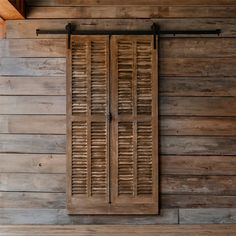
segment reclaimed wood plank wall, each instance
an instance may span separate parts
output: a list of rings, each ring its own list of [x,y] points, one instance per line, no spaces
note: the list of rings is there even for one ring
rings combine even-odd
[[[56,0],[46,1],[42,0],[32,1],[28,0],[27,20],[7,21],[6,39],[0,40],[0,191],[0,224],[162,224],[236,223],[236,61],[236,0],[162,0],[158,1],[152,0],[120,0],[118,6],[116,1],[100,0],[99,4],[94,0],[86,1],[80,0],[62,1]],[[160,144],[161,154],[161,215],[132,217],[126,216],[67,216],[65,208],[65,147],[66,143],[65,132],[65,99],[66,43],[64,35],[41,35],[37,38],[35,29],[62,29],[67,22],[75,22],[82,29],[147,29],[153,21],[159,22],[163,29],[213,29],[220,28],[224,31],[220,37],[163,37],[160,42],[160,130],[161,140]]]

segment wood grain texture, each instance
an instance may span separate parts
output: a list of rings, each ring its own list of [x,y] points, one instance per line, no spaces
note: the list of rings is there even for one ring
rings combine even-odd
[[[0,58],[0,75],[11,76],[11,75],[24,76],[65,76],[65,59],[63,58],[10,58]]]
[[[65,35],[42,35],[36,36],[35,29],[49,29],[47,30],[56,29],[64,29],[66,24],[70,22],[78,26],[82,30],[87,29],[106,30],[117,29],[115,30],[128,29],[132,30],[137,29],[141,30],[144,29],[149,29],[153,22],[158,23],[163,30],[191,30],[196,29],[200,30],[219,29],[224,29],[220,37],[234,37],[236,34],[235,26],[236,22],[236,18],[229,18],[225,19],[215,18],[209,19],[211,18],[202,19],[204,18],[190,19],[189,18],[183,19],[179,18],[175,19],[163,19],[161,18],[157,20],[145,19],[103,19],[96,20],[98,19],[81,19],[79,20],[53,19],[49,21],[45,19],[44,20],[22,21],[18,20],[14,21],[6,21],[7,29],[7,38],[65,38]],[[215,36],[210,36],[210,35],[206,37],[217,37]],[[187,37],[184,34],[183,37]]]
[[[21,9],[17,9],[17,7],[9,1],[7,0],[1,0],[0,16],[5,20],[15,20],[24,19],[24,15],[22,11],[19,10]],[[17,2],[21,1],[23,5],[24,2],[21,0],[17,0]]]
[[[167,155],[235,155],[236,153],[236,149],[235,144],[236,140],[235,136],[231,137],[211,137],[185,136],[162,136],[161,141],[161,153]]]
[[[170,96],[168,97],[175,96],[197,96],[201,97],[208,96],[236,96],[236,81],[235,77],[204,77],[206,76],[198,77],[192,77],[161,77],[160,82],[160,94],[163,96]]]
[[[65,209],[66,207],[66,194],[64,193],[57,193],[35,192],[19,192],[13,191],[15,192],[0,192],[0,208],[33,208],[42,209]]]
[[[1,152],[0,157],[0,163],[1,161],[0,172],[3,173],[15,173],[13,172],[20,173],[49,173],[47,174],[54,173],[64,173],[65,175],[65,169],[66,160],[65,155],[45,154],[24,154],[6,153],[2,154]]]
[[[5,29],[5,24],[4,20],[0,17],[0,40],[4,38],[5,38],[5,32],[6,34]]]
[[[132,18],[141,18],[145,19],[150,18],[193,18],[200,17],[204,18],[225,17],[235,17],[236,13],[236,7],[232,6],[177,6],[179,7],[171,6],[147,6],[143,5],[135,6],[102,6],[98,5],[96,6],[80,6],[50,7],[28,7],[27,12],[27,18],[32,19],[46,19],[61,18],[76,19],[80,18],[84,19],[95,18],[102,18],[100,19],[109,18],[125,18],[123,19]]]
[[[66,53],[66,41],[62,39],[30,39],[18,39],[16,40],[12,39],[8,39],[6,40],[1,40],[0,43],[0,54],[5,56],[3,57],[48,57],[46,58],[55,57],[65,57]]]
[[[73,236],[82,236],[86,235],[95,236],[101,235],[105,236],[118,234],[123,236],[126,235],[134,236],[140,233],[144,235],[151,236],[157,235],[157,233],[163,236],[185,236],[189,235],[196,236],[202,235],[203,236],[219,236],[223,235],[228,236],[234,236],[236,231],[235,225],[221,224],[223,225],[145,225],[140,226],[134,225],[129,226],[125,225],[107,225],[103,226],[101,225],[97,225],[83,226],[85,225],[56,226],[42,225],[38,226],[34,225],[16,226],[4,225],[0,226],[0,235],[15,236],[24,236],[33,235],[38,236],[42,235],[53,236],[64,236],[68,235]]]
[[[44,192],[65,192],[65,174],[40,174],[18,173],[0,173],[0,191],[17,191]]]
[[[177,0],[179,1],[171,0],[157,0],[159,1],[153,0],[121,0],[118,2],[115,0],[99,0],[101,1],[93,0],[71,0],[67,1],[57,0],[26,0],[28,6],[81,6],[97,6],[106,5],[104,6],[111,5],[139,5],[143,6],[144,5],[160,5],[167,6],[165,5],[182,6],[196,6],[200,5],[201,6],[205,5],[207,6],[216,5],[231,6],[236,5],[235,1],[233,0]]]
[[[209,135],[214,136],[234,136],[236,132],[236,117],[201,117],[181,116],[162,116],[160,120],[160,135],[177,135],[179,136],[184,135],[201,136],[205,136]]]
[[[159,53],[161,58],[215,58],[236,57],[236,44],[234,38],[224,38],[220,37],[208,38],[202,38],[198,37],[194,38],[181,38],[178,37],[174,38],[162,38],[160,41]],[[66,57],[66,39],[40,39],[36,39],[8,39],[0,41],[0,53],[6,57],[49,57],[47,58],[56,57]]]
[[[236,170],[235,168],[236,164],[236,160],[235,156],[162,156],[161,159],[161,173],[163,174],[174,175],[204,175],[202,176],[209,175],[236,175]]]
[[[15,153],[32,153],[36,154],[39,153],[44,153],[48,154],[54,153],[58,154],[65,153],[65,145],[66,141],[64,135],[30,135],[10,134],[1,134],[0,137],[0,153],[6,153],[4,152]]]
[[[226,208],[224,209],[180,209],[179,220],[180,220],[180,224],[215,224],[219,223],[224,224],[235,224],[236,222],[236,211],[235,207],[230,209]]]
[[[193,195],[195,194],[189,195],[184,194],[180,195],[174,195],[165,194],[161,195],[161,204],[163,208],[215,208],[236,208],[236,196],[226,196],[206,195],[207,194],[199,195],[201,194]]]
[[[34,77],[30,76],[25,77],[17,76],[0,76],[0,95],[48,95],[52,96],[53,95],[65,95],[65,90],[66,84],[65,86],[66,81],[65,77]]]
[[[64,115],[66,111],[66,105],[65,96],[1,96],[0,103],[0,114],[40,114],[38,115],[47,114],[58,114],[58,115],[62,114]]]
[[[0,192],[0,208],[27,208],[50,209],[66,209],[66,193],[56,193],[34,192],[19,192],[13,191],[15,192]],[[207,194],[202,195],[196,194],[189,195],[183,194],[185,195],[179,195],[161,194],[160,199],[161,197],[161,204],[162,208],[223,208],[236,208],[236,196],[225,196],[205,195]]]
[[[174,176],[162,176],[161,181],[161,192],[164,194],[202,194],[223,195],[229,195],[234,196],[236,193],[236,176],[181,176],[178,175]]]
[[[212,59],[206,58],[167,58],[165,59],[160,59],[160,75],[163,76],[201,76],[199,77],[206,76],[232,76],[232,77],[236,75],[236,67],[235,69],[236,58],[224,58],[224,61],[220,58],[210,58]]]
[[[41,134],[64,134],[66,133],[66,129],[65,116],[61,115],[0,115],[0,133],[25,134],[34,134],[32,133]]]
[[[161,97],[160,100],[161,108],[160,113],[161,115],[194,116],[235,116],[236,114],[236,98],[234,97],[227,97],[223,98],[219,97]]]
[[[106,228],[110,224],[115,224],[119,225],[122,224],[126,225],[133,224],[141,224],[144,228],[143,224],[149,224],[147,225],[156,224],[178,224],[178,209],[162,209],[160,216],[113,216],[112,217],[108,216],[72,216],[68,215],[66,209],[40,209],[30,208],[32,209],[24,208],[6,208],[4,209],[0,209],[0,225],[9,224],[76,224],[107,224]],[[0,227],[0,236],[2,231]],[[42,231],[40,231],[40,235],[42,235]],[[89,234],[91,236],[91,230]],[[103,233],[100,235],[104,235]],[[4,236],[7,234],[3,234]]]

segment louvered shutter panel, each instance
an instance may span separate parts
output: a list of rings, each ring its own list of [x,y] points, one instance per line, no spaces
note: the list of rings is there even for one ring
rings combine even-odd
[[[72,36],[71,41],[71,48],[68,52],[67,65],[67,154],[67,164],[67,200],[69,213],[74,214],[106,214],[109,209],[109,137],[109,122],[108,118],[109,110],[109,37],[105,36]]]
[[[111,54],[112,62],[111,84],[112,88],[111,96],[112,122],[112,142],[111,171],[112,178],[111,185],[112,204],[115,212],[122,214],[154,214],[158,213],[158,129],[157,121],[158,117],[158,110],[157,51],[153,49],[153,36],[112,36],[111,45],[112,50]]]

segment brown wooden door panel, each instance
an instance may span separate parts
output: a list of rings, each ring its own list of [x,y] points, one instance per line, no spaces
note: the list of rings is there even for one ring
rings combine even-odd
[[[68,196],[68,209],[70,214],[158,214],[158,132],[157,128],[158,104],[157,52],[153,48],[152,36],[105,36],[72,36],[71,47],[68,51],[67,110],[67,144],[68,162],[67,166]]]
[[[111,171],[112,181],[111,192],[113,205],[118,207],[128,214],[154,214],[158,212],[158,194],[157,190],[158,186],[157,172],[158,154],[158,143],[157,120],[158,112],[157,105],[158,101],[157,66],[157,52],[153,48],[153,41],[151,36],[112,36],[111,44],[112,64],[111,77],[112,95],[111,100],[112,122],[112,142]]]
[[[109,108],[109,38],[106,36],[97,37],[93,36],[72,36],[71,45],[71,50],[69,50],[68,63],[67,100],[67,135],[68,143],[67,147],[68,157],[68,207],[69,213],[89,214],[106,213],[109,206],[109,149],[109,119],[108,121]]]

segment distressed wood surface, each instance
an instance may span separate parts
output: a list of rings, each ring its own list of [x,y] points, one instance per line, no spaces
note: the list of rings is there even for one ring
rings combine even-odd
[[[223,209],[180,209],[179,217],[180,224],[220,224],[218,223],[225,224],[235,224],[236,220],[236,209],[234,208],[230,209],[227,208]]]
[[[215,58],[236,57],[236,43],[234,38],[224,38],[220,37],[210,38],[180,38],[164,38],[160,40],[159,53],[161,58]],[[6,57],[49,57],[47,58],[56,57],[66,57],[66,39],[38,39],[6,39],[0,41],[0,53]]]
[[[160,89],[160,95],[163,96],[205,96],[207,97],[212,96],[236,96],[236,81],[235,77],[169,77],[161,77],[159,81]],[[65,87],[66,80],[64,76],[58,77],[39,77],[29,76],[25,77],[19,76],[0,76],[0,95],[5,95],[66,95],[66,85]]]
[[[235,156],[162,156],[161,159],[161,174],[176,175],[212,175],[236,175],[236,160]]]
[[[65,59],[63,58],[0,58],[0,75],[4,75],[9,76],[13,75],[24,76],[65,76],[65,70],[66,68],[65,63]]]
[[[161,154],[168,155],[236,155],[236,148],[235,146],[236,138],[231,136],[225,137],[205,136],[207,137],[195,136],[162,136],[160,148]],[[65,153],[65,135],[43,135],[17,134],[0,134],[0,152],[30,153]]]
[[[167,155],[223,155],[235,155],[236,153],[236,146],[235,148],[236,136],[224,138],[226,137],[214,137],[208,136],[210,137],[186,136],[162,136],[161,139],[161,153]]]
[[[63,96],[1,96],[0,103],[0,114],[41,114],[39,115],[46,114],[58,114],[58,115],[62,114],[64,115],[66,111],[65,97]]]
[[[181,195],[177,194],[178,195],[163,194],[161,197],[161,203],[163,208],[215,208],[236,208],[236,196],[219,196],[208,194],[210,195],[202,194],[203,195],[197,194],[190,194],[192,195],[184,194]]]
[[[236,117],[201,117],[181,116],[162,116],[160,120],[160,135],[177,135],[179,136],[184,135],[201,136],[205,136],[209,135],[214,136],[234,136],[236,133]]]
[[[161,18],[157,20],[149,19],[127,19],[123,20],[117,19],[99,19],[99,21],[96,19],[78,19],[80,20],[53,19],[49,21],[45,19],[44,20],[22,21],[18,20],[14,21],[7,21],[7,38],[65,38],[65,35],[42,35],[36,36],[36,29],[49,29],[47,30],[56,29],[64,29],[67,23],[71,22],[81,29],[85,29],[108,30],[113,29],[119,30],[127,28],[128,29],[137,29],[141,30],[150,28],[153,22],[158,23],[163,30],[191,30],[196,29],[200,30],[219,29],[224,29],[220,36],[221,37],[234,37],[236,34],[235,23],[236,25],[236,18],[219,19],[221,18],[206,18],[188,19],[190,18],[183,19],[179,18],[175,19],[163,19]],[[214,37],[218,38],[218,36],[202,35],[205,37]]]
[[[34,192],[15,192],[0,192],[0,208],[20,208],[57,209],[66,209],[66,193],[56,193]],[[198,194],[194,194],[188,195],[187,194],[181,195],[161,194],[161,204],[162,208],[224,208],[236,208],[236,196],[222,196],[208,195],[204,194],[202,195]]]
[[[109,224],[123,224],[127,225],[132,224],[142,224],[142,228],[144,224],[178,224],[178,209],[161,209],[160,216],[114,216],[113,217],[107,216],[78,216],[72,216],[68,215],[66,209],[37,209],[33,208],[29,209],[21,208],[7,208],[3,209],[0,209],[0,225],[9,224]],[[42,230],[39,234],[42,235]],[[0,236],[1,234],[1,228],[0,230]],[[3,234],[4,236],[7,234]]]
[[[172,135],[183,136],[187,135],[196,136],[233,136],[236,131],[236,117],[200,117],[178,116],[160,116],[160,135]],[[6,133],[31,134],[66,134],[65,115],[21,115],[0,115],[0,133]]]
[[[53,153],[58,154],[65,153],[66,139],[64,135],[34,135],[8,134],[1,134],[0,137],[0,153],[6,153],[4,152],[15,153],[35,153],[33,154],[42,153],[50,154]]]
[[[165,6],[167,5],[180,6],[184,6],[188,5],[192,6],[198,6],[198,5],[202,6],[204,5],[208,6],[215,5],[220,5],[227,6],[236,5],[235,1],[233,0],[177,0],[179,1],[173,0],[157,0],[159,1],[153,0],[122,0],[118,1],[114,0],[99,0],[101,1],[93,0],[49,0],[51,1],[45,0],[26,0],[28,6],[85,6],[116,5],[142,5],[140,6],[147,5],[161,5]]]
[[[64,173],[65,175],[65,169],[66,159],[65,155],[47,154],[16,154],[6,153],[2,154],[1,152],[0,157],[0,163],[1,161],[0,172],[3,173],[7,173],[5,172],[14,173],[14,172],[21,173],[49,173],[47,174],[54,173]]]
[[[164,96],[185,96],[183,97],[190,96],[197,96],[201,97],[208,96],[206,97],[213,96],[236,96],[236,81],[235,77],[207,77],[204,76],[200,77],[161,77],[159,82],[160,86],[160,94]]]
[[[236,114],[236,98],[234,97],[227,97],[223,98],[219,97],[161,97],[160,100],[161,109],[160,112],[161,115],[190,116],[235,116]]]
[[[24,19],[24,15],[21,9],[17,9],[17,7],[13,4],[11,3],[12,1],[5,0],[1,0],[0,16],[5,20],[15,20]],[[25,3],[21,0],[16,0],[22,2],[22,4]]]
[[[51,95],[49,96],[56,95],[65,95],[65,90],[66,84],[65,86],[66,81],[65,77],[36,77],[28,76],[30,77],[12,76],[0,76],[0,94],[3,95]]]
[[[2,38],[3,39],[5,36],[5,24],[4,20],[0,17],[0,42]]]
[[[161,192],[164,194],[202,194],[223,195],[230,195],[235,196],[236,194],[236,176],[183,176],[175,175],[177,176],[170,175],[172,176],[162,176],[161,179]]]
[[[162,155],[160,160],[161,168],[161,174],[166,175],[201,175],[205,176],[212,175],[230,175],[228,176],[236,175],[235,165],[236,160],[235,156],[168,156]],[[15,173],[13,172],[22,173],[65,173],[65,165],[66,159],[65,155],[45,154],[28,154],[24,153],[20,154],[10,153],[1,153],[0,156],[1,165],[0,168],[0,172],[5,173]]]
[[[161,194],[206,194],[219,195],[234,196],[236,193],[236,176],[196,176],[163,175],[161,178]],[[64,193],[66,187],[65,174],[59,174],[25,173],[1,173],[0,176],[1,177],[0,184],[0,191],[15,191],[46,192],[55,192]]]
[[[0,115],[0,133],[5,133],[34,134],[32,133],[39,134],[65,134],[66,132],[65,116],[63,115]]]
[[[109,18],[125,18],[123,19],[132,18],[141,18],[145,19],[150,18],[193,18],[200,17],[204,18],[208,17],[210,18],[219,17],[217,18],[235,17],[236,13],[236,6],[176,6],[146,6],[142,5],[134,6],[102,6],[98,5],[96,6],[80,6],[52,7],[29,7],[27,13],[27,18],[32,19],[40,19],[47,18],[45,19],[62,18],[74,19],[79,18],[85,19],[94,18],[102,18],[100,19]]]
[[[118,226],[114,225],[107,225],[103,226],[99,225],[82,226],[84,225],[76,226],[52,226],[46,225],[34,226],[30,225],[22,226],[9,226],[11,225],[0,226],[0,235],[9,236],[22,236],[33,235],[37,236],[41,235],[54,236],[63,236],[67,235],[74,236],[83,236],[88,235],[93,236],[104,235],[102,236],[115,235],[128,235],[133,236],[139,234],[150,236],[156,236],[157,233],[163,236],[169,236],[173,235],[178,236],[185,236],[189,235],[196,236],[202,235],[203,236],[218,236],[222,235],[229,236],[234,236],[236,229],[235,225],[229,225],[223,224],[225,225],[152,225],[140,226],[136,225],[128,226],[122,225]]]
[[[236,58],[226,58],[223,60],[220,58],[177,58],[166,58],[160,60],[160,76],[213,76],[230,76],[232,77],[236,75],[236,67],[235,69]],[[17,75],[22,76],[65,76],[66,65],[65,64],[65,58],[0,58],[0,75],[11,76]]]

